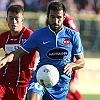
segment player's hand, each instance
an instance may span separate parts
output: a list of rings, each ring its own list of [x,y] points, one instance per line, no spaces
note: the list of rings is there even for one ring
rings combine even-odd
[[[0,67],[1,69],[4,65],[5,67],[6,62],[7,64],[7,60],[8,59],[4,58],[0,60]]]
[[[66,75],[70,75],[71,71],[72,73],[72,67],[73,69],[74,65],[73,63],[67,63],[69,64],[64,63],[64,67],[65,65],[64,69],[64,73],[66,73]]]

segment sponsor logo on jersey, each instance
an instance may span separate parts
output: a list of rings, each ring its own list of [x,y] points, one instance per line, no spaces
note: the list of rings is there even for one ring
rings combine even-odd
[[[12,52],[13,51],[14,51],[20,47],[20,44],[6,44],[5,47],[5,52],[8,54]]]
[[[50,42],[51,41],[43,41],[43,44],[46,44]]]
[[[18,49],[20,46],[14,46],[14,50]]]
[[[64,59],[66,56],[67,58],[68,52],[66,49],[60,48],[55,48],[53,49],[49,51],[48,50],[47,56],[52,59],[56,59],[54,60],[59,59]]]
[[[22,45],[25,41],[26,42],[27,39],[22,39]]]

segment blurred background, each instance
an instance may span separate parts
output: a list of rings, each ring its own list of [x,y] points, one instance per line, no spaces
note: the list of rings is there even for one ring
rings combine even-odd
[[[76,20],[80,33],[80,37],[81,37],[84,49],[85,57],[86,65],[85,63],[85,68],[84,68],[79,71],[79,75],[78,80],[74,81],[76,82],[76,88],[85,96],[85,100],[96,100],[100,100],[100,0],[54,0],[63,2],[66,7],[67,11],[66,13],[70,14]],[[0,0],[0,33],[1,33],[8,30],[9,29],[6,22],[5,17],[6,19],[6,11],[9,5],[10,6],[12,4],[19,4],[23,6],[25,10],[24,17],[25,17],[25,21],[23,25],[35,31],[35,30],[45,26],[46,16],[46,12],[48,4],[52,1],[55,1],[53,0]],[[4,57],[4,53],[2,49],[0,51],[0,57]],[[91,96],[90,97],[88,96],[87,97],[84,95],[97,95],[94,98],[94,96],[90,99]],[[38,61],[38,54],[37,57],[36,64]]]

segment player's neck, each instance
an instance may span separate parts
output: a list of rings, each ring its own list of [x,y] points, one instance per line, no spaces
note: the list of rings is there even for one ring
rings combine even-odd
[[[55,33],[57,36],[58,32],[59,32],[63,29],[61,28],[63,27],[59,28],[59,30],[55,30]]]
[[[14,36],[18,35],[20,32],[21,31],[15,31],[17,32],[11,31],[11,35]]]

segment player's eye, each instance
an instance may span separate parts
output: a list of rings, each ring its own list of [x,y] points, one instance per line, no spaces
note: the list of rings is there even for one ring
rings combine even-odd
[[[55,16],[53,15],[49,16],[52,18],[55,18]]]
[[[61,16],[56,17],[59,19],[60,19],[63,17]]]
[[[20,20],[18,19],[20,18],[15,18],[16,21]]]
[[[14,18],[12,17],[8,18],[11,20],[14,20]]]

